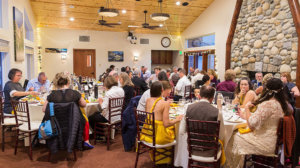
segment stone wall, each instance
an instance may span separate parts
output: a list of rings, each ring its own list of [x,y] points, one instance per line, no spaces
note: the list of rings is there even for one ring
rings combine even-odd
[[[292,80],[296,79],[297,56],[298,44],[298,39],[291,12],[287,0],[244,0],[240,12],[232,44],[231,57],[231,68],[234,69],[238,77],[248,75],[246,71],[253,71],[272,72],[278,77],[280,76],[280,72],[291,72]]]

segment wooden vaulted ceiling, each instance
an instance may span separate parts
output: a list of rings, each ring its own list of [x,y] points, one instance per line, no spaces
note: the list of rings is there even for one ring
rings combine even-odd
[[[163,13],[170,13],[170,19],[165,22],[163,27],[152,30],[141,28],[141,26],[144,23],[144,10],[148,10],[147,21],[151,26],[163,23],[155,21],[150,18],[150,14],[159,12],[159,9],[157,0],[142,0],[138,1],[134,0],[110,0],[112,3],[112,7],[119,10],[119,16],[111,18],[107,17],[103,19],[109,22],[121,22],[122,24],[112,28],[98,25],[98,20],[102,18],[98,14],[99,7],[106,5],[106,0],[30,0],[37,22],[38,27],[46,27],[57,28],[72,29],[91,30],[108,31],[125,32],[133,29],[136,33],[159,34],[169,34],[178,35],[184,31],[214,0],[163,0]],[[189,6],[178,6],[174,3],[178,1],[183,2],[188,2]],[[135,25],[140,27],[136,28],[128,28],[128,25]],[[128,13],[122,14],[121,10],[125,9]],[[68,19],[72,17],[76,18],[73,22]]]

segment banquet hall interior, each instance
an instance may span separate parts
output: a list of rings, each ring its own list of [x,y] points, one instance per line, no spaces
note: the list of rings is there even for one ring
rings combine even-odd
[[[0,168],[31,167],[94,167],[105,168],[116,167],[125,168],[138,167],[142,168],[159,167],[167,168],[210,167],[238,168],[243,167],[300,167],[300,76],[300,13],[300,0],[0,0],[0,133]]]

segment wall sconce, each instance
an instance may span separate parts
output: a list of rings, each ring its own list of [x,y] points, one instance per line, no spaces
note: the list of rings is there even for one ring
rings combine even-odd
[[[66,60],[67,56],[67,54],[65,53],[61,53],[61,60]]]
[[[136,54],[134,57],[134,61],[138,61],[138,56]]]

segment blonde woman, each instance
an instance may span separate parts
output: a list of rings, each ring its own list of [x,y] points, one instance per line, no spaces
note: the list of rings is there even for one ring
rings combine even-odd
[[[124,105],[124,109],[126,109],[127,105],[127,103],[128,105],[131,99],[134,95],[134,85],[131,80],[127,73],[123,72],[121,74],[120,72],[119,79],[120,83],[122,88],[123,88],[125,94]]]
[[[209,75],[211,84],[211,86],[216,87],[220,81],[219,82],[218,77],[216,73],[213,69],[209,69],[207,72],[207,75]]]

